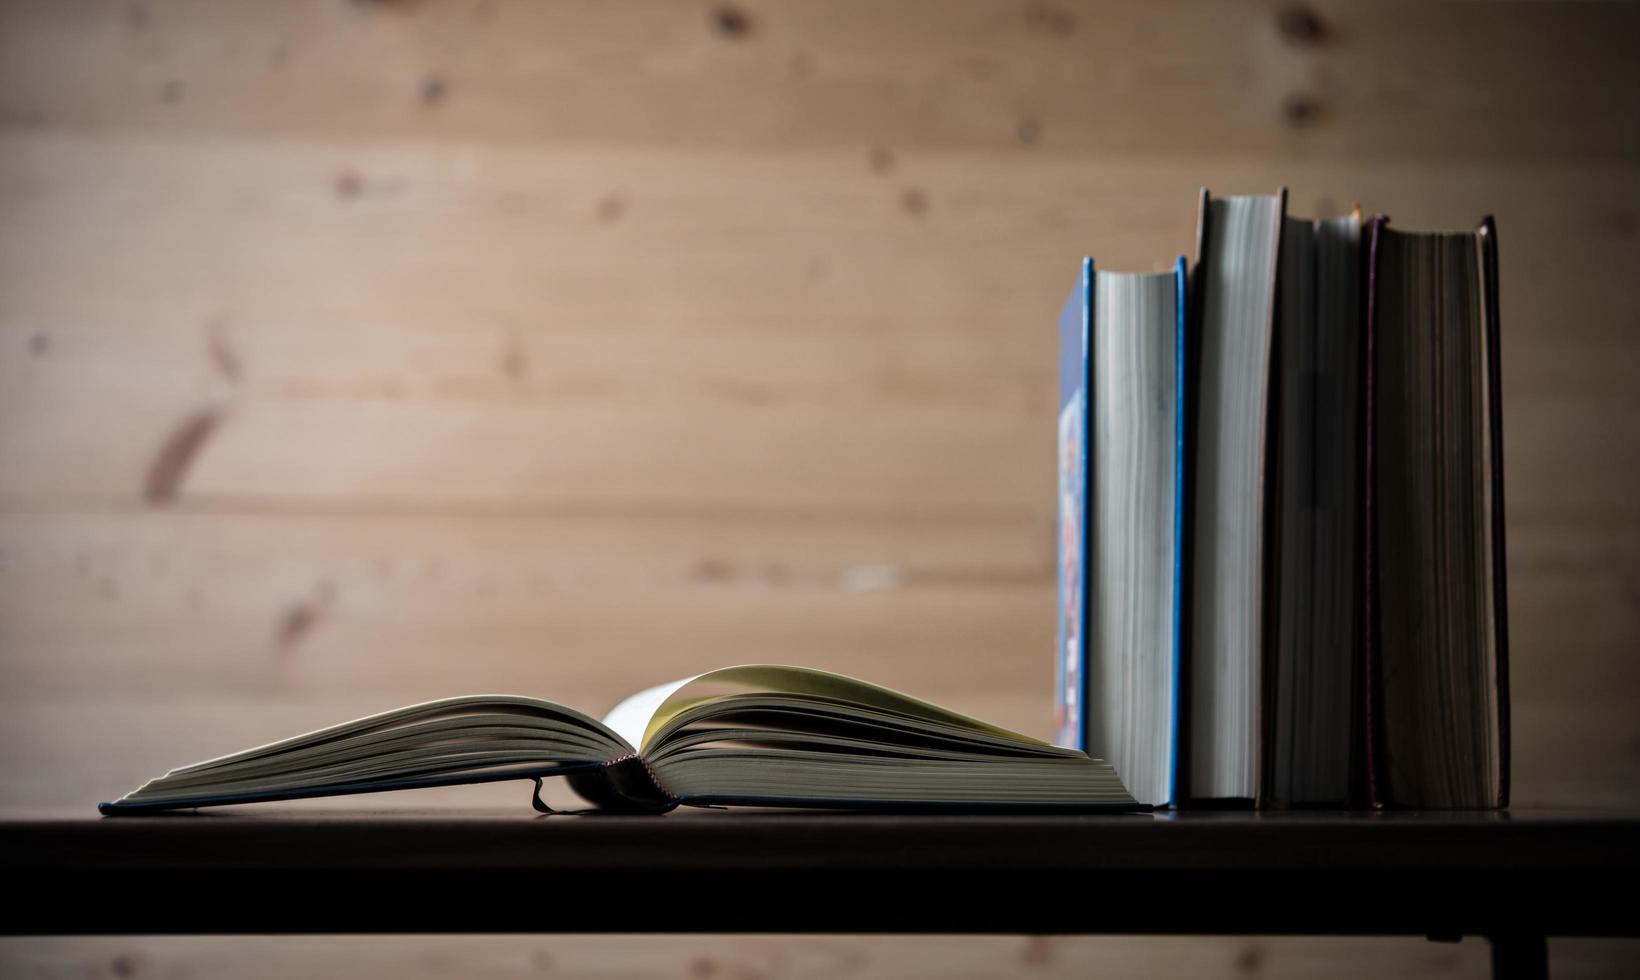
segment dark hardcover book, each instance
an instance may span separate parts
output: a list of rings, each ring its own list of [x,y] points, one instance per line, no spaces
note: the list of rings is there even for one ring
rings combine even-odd
[[[1429,808],[1498,808],[1508,804],[1510,739],[1499,342],[1497,233],[1490,215],[1472,232],[1410,233],[1392,229],[1382,216],[1369,223],[1367,471],[1366,642],[1363,672],[1367,796],[1371,805]]]
[[[1364,256],[1360,215],[1318,220],[1286,217],[1281,246],[1271,412],[1267,600],[1261,804],[1283,806],[1344,805],[1352,796],[1352,772],[1358,769],[1359,685],[1363,617],[1364,451]]]

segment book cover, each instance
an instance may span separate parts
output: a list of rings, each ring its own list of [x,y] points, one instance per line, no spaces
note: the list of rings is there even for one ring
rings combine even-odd
[[[1085,697],[1083,660],[1087,599],[1086,567],[1087,547],[1087,419],[1093,261],[1084,258],[1077,281],[1059,315],[1059,383],[1057,445],[1058,573],[1057,604],[1058,626],[1055,653],[1056,700],[1055,705],[1055,742],[1062,746],[1085,750],[1087,745],[1083,716]]]
[[[1503,465],[1504,442],[1502,432],[1498,249],[1498,239],[1494,215],[1485,215],[1477,231],[1481,252],[1481,272],[1483,281],[1484,329],[1487,344],[1486,373],[1488,389],[1486,416],[1491,438],[1489,481],[1494,503],[1492,515],[1494,591],[1491,597],[1495,619],[1496,643],[1496,691],[1500,745],[1500,772],[1496,807],[1507,808],[1510,799],[1511,741],[1505,515]]]
[[[1369,808],[1382,808],[1379,782],[1377,740],[1380,723],[1376,682],[1377,638],[1375,615],[1378,585],[1376,543],[1376,502],[1374,490],[1376,475],[1376,363],[1377,281],[1379,246],[1387,216],[1375,215],[1363,227],[1364,278],[1365,292],[1363,331],[1364,367],[1363,454],[1363,641],[1358,682],[1361,693],[1359,750],[1362,766],[1357,779],[1359,793]]]
[[[1175,261],[1176,299],[1175,345],[1176,420],[1173,449],[1175,459],[1172,630],[1171,656],[1173,681],[1169,695],[1171,710],[1173,739],[1169,757],[1171,795],[1167,805],[1182,797],[1181,744],[1186,736],[1183,718],[1183,613],[1185,586],[1185,505],[1188,482],[1186,472],[1188,467],[1187,414],[1190,407],[1187,395],[1188,390],[1189,278],[1186,260],[1181,255]]]

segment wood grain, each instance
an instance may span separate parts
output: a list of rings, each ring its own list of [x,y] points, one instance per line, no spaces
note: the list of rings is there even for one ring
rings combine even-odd
[[[1228,193],[1290,188],[1295,214],[1386,211],[1401,228],[1464,228],[1494,212],[1501,239],[1504,415],[1517,798],[1522,804],[1640,804],[1640,384],[1639,102],[1640,16],[1632,6],[1000,2],[527,3],[523,2],[20,2],[0,4],[0,803],[87,805],[183,761],[421,697],[479,688],[540,694],[598,711],[634,687],[725,662],[786,659],[860,673],[1031,732],[1047,729],[1053,594],[1053,318],[1083,253],[1110,269],[1156,270],[1191,248],[1196,187]],[[1108,956],[1113,974],[1336,972],[1320,946],[1275,942],[1025,944],[981,939],[949,958],[929,943],[707,946],[676,938],[622,950],[588,941],[553,961],[570,972],[800,973],[832,954],[870,974],[1079,970]],[[362,940],[235,958],[232,943],[3,944],[0,970],[506,973],[538,968],[522,939],[489,958],[451,939],[393,951]],[[1363,946],[1385,972],[1426,975],[1485,968],[1471,946]],[[1556,947],[1556,971],[1622,972],[1631,946]]]
[[[484,176],[442,177],[422,158],[392,204],[362,209],[328,194],[326,148],[185,143],[141,144],[20,135],[0,157],[0,202],[14,218],[0,265],[0,376],[6,383],[0,494],[65,498],[139,491],[166,441],[204,410],[225,413],[176,494],[297,498],[656,503],[1043,514],[1051,507],[1046,378],[1054,357],[1047,322],[1067,278],[1061,256],[1092,250],[1118,268],[1186,249],[1197,164],[1108,163],[1067,153],[1018,165],[1012,189],[993,188],[998,162],[943,155],[927,164],[933,213],[919,220],[869,205],[878,183],[858,160],[519,150],[476,151]],[[1607,301],[1640,242],[1620,221],[1630,176],[1625,169],[1421,172],[1416,168],[1236,164],[1215,168],[1219,187],[1293,186],[1296,210],[1328,210],[1321,188],[1341,184],[1406,227],[1465,227],[1495,209],[1505,244],[1505,427],[1511,519],[1631,519],[1629,485],[1640,466],[1626,370],[1639,346],[1622,303]],[[644,213],[637,204],[612,243],[590,229],[598,181],[673,187],[679,196]],[[554,217],[567,203],[510,221],[487,205],[543,186],[563,198],[579,183],[589,212],[574,223]],[[73,289],[62,275],[69,267],[97,288]],[[1048,220],[1059,200],[1084,202]],[[721,216],[704,231],[695,214]]]
[[[138,513],[126,515],[9,515],[0,519],[0,540],[8,555],[0,638],[7,650],[52,649],[54,657],[11,657],[0,663],[0,687],[66,696],[98,694],[111,688],[140,696],[385,690],[438,696],[438,689],[505,690],[563,699],[594,694],[606,707],[635,688],[738,661],[808,662],[930,692],[1050,690],[1052,560],[1048,528],[1004,522],[798,520],[749,516],[438,517],[418,515],[247,517],[237,514]]]
[[[269,9],[256,3],[168,2],[78,4],[9,3],[1,35],[0,114],[20,125],[388,140],[701,145],[729,148],[870,146],[1032,149],[1036,146],[1160,153],[1486,160],[1517,151],[1538,159],[1629,160],[1640,146],[1640,110],[1628,96],[1638,15],[1622,5],[1496,5],[1483,11],[1412,3],[1309,6],[1322,31],[1310,38],[1283,31],[1279,11],[1263,4],[1196,2],[1160,10],[1146,3],[819,1],[733,5],[746,29],[724,30],[713,6],[659,2],[610,4],[305,2]]]

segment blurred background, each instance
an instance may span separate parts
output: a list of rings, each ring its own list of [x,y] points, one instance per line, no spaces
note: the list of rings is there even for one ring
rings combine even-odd
[[[1499,222],[1516,806],[1608,807],[1640,804],[1640,83],[1640,9],[1592,4],[1073,3],[1068,0],[677,2],[0,0],[0,806],[80,812],[176,765],[415,700],[479,691],[541,695],[599,714],[631,690],[732,662],[793,662],[864,676],[1037,735],[1052,727],[1056,315],[1085,253],[1111,269],[1161,270],[1192,247],[1197,192],[1289,192],[1293,215],[1386,212],[1404,229],[1469,228],[1490,211]],[[0,941],[0,972],[31,974],[655,975],[666,976],[1309,974],[1484,975],[1486,947],[1401,940],[438,937],[437,939]],[[374,796],[368,806],[527,806],[524,784]],[[1552,941],[1557,976],[1632,968],[1636,944]]]

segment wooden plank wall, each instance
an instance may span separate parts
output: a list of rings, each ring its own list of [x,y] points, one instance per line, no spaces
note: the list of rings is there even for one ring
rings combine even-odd
[[[1640,803],[1640,284],[1639,10],[1601,5],[1266,4],[824,0],[791,3],[233,2],[0,3],[0,805],[90,805],[178,763],[410,700],[478,689],[542,694],[598,712],[635,687],[732,661],[788,660],[861,674],[1045,735],[1051,706],[1054,316],[1083,253],[1111,268],[1158,270],[1191,247],[1196,188],[1255,193],[1288,185],[1294,213],[1327,216],[1359,203],[1407,228],[1467,227],[1492,211],[1502,239],[1503,376],[1517,803],[1578,806]],[[130,954],[220,969],[221,945],[0,944],[11,966],[71,970]],[[1301,970],[1311,946],[1198,942],[1213,972]],[[297,971],[404,967],[362,943],[309,946]],[[1482,971],[1485,952],[1433,957],[1419,942],[1378,948],[1405,972]],[[1067,969],[1112,955],[1133,971],[1166,944],[1084,941]],[[921,971],[916,942],[883,940],[851,970]],[[652,973],[681,972],[695,941],[647,940]],[[1034,967],[998,938],[971,962]]]

